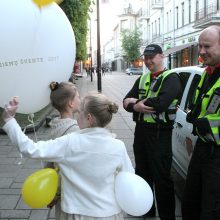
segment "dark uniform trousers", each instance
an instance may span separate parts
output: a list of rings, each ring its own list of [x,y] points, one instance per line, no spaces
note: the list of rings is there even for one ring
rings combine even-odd
[[[154,186],[157,204],[159,215],[162,220],[175,219],[175,204],[174,185],[172,180],[170,176],[171,165],[172,161],[172,147],[171,142],[172,134],[172,130],[168,129],[164,130],[155,128],[147,128],[145,123],[140,123],[136,123],[134,143],[133,147],[134,149],[135,160],[136,166],[135,171],[137,175],[139,175],[146,180],[153,190],[153,186]],[[155,212],[155,203],[152,208],[149,212]]]
[[[213,144],[204,142],[200,139],[198,139],[191,160],[188,170],[187,179],[184,193],[182,203],[182,212],[183,220],[220,220],[220,146],[216,146]]]

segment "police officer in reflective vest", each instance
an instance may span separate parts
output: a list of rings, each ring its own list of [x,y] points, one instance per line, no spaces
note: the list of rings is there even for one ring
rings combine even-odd
[[[143,74],[137,79],[132,88],[125,97],[123,101],[123,105],[126,111],[133,113],[133,119],[136,123],[134,142],[133,146],[136,166],[135,168],[136,174],[144,178],[155,192],[159,216],[163,220],[175,220],[175,204],[174,187],[173,182],[170,176],[170,172],[172,160],[172,147],[171,140],[173,124],[175,118],[178,99],[181,93],[181,83],[179,77],[176,73],[172,73],[164,68],[163,63],[163,53],[161,47],[155,44],[149,44],[144,51],[144,62],[149,71],[149,72]],[[155,206],[153,203],[153,206],[149,212],[144,217],[151,217],[155,216]]]
[[[187,121],[193,124],[193,134],[198,136],[198,137],[189,166],[182,203],[182,212],[183,220],[215,220],[220,219],[220,138],[220,76],[220,27],[213,25],[203,30],[200,35],[199,40],[199,53],[205,65],[207,65],[196,90],[193,105],[190,112],[187,115]]]

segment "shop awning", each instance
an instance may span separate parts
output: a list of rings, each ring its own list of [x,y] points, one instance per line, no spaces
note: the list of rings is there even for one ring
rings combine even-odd
[[[166,57],[168,55],[184,49],[189,47],[197,45],[199,43],[194,42],[190,42],[192,43],[189,43],[173,47],[173,48],[168,49],[163,52]]]

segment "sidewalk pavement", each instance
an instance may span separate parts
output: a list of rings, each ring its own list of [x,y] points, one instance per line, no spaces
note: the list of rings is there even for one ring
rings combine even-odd
[[[23,220],[54,220],[54,209],[51,210],[47,209],[30,209],[23,201],[21,197],[21,188],[27,176],[42,168],[41,162],[37,160],[25,158],[22,158],[18,151],[10,142],[7,136],[8,135],[0,134],[0,209],[0,220],[14,220],[18,219]],[[117,138],[122,140],[125,144],[129,155],[134,166],[134,158],[132,146],[133,142],[135,125],[132,119],[132,115],[124,110],[122,106],[122,100],[126,93],[132,86],[135,80],[139,76],[129,76],[124,73],[116,72],[112,72],[102,76],[102,93],[106,95],[116,102],[119,106],[119,110],[108,127],[112,133],[116,134]],[[93,81],[91,83],[91,78],[87,77],[85,72],[82,78],[78,78],[76,81],[76,86],[82,98],[89,91],[97,91],[97,78],[96,73],[93,77]],[[48,135],[50,132],[50,128],[46,127],[44,123],[36,132],[36,136],[33,132],[27,135],[34,140],[47,140]],[[178,198],[177,201],[176,216],[177,216],[176,220],[181,220],[180,209],[180,204]],[[125,214],[125,218],[129,220],[138,219],[136,220],[141,220],[144,218],[129,216]],[[156,217],[154,218],[148,218],[154,220],[160,220]]]

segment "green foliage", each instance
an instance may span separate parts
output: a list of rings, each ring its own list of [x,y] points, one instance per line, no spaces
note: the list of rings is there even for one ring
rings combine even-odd
[[[128,63],[132,63],[140,57],[140,53],[139,49],[141,45],[141,38],[140,33],[137,28],[133,31],[126,29],[121,33],[122,39],[122,49],[124,54],[124,58]]]
[[[73,28],[75,36],[76,42],[76,60],[85,60],[87,51],[86,45],[88,28],[87,21],[89,18],[89,13],[91,10],[91,4],[94,4],[93,0],[64,0],[60,5],[60,6],[63,10],[68,18]]]

